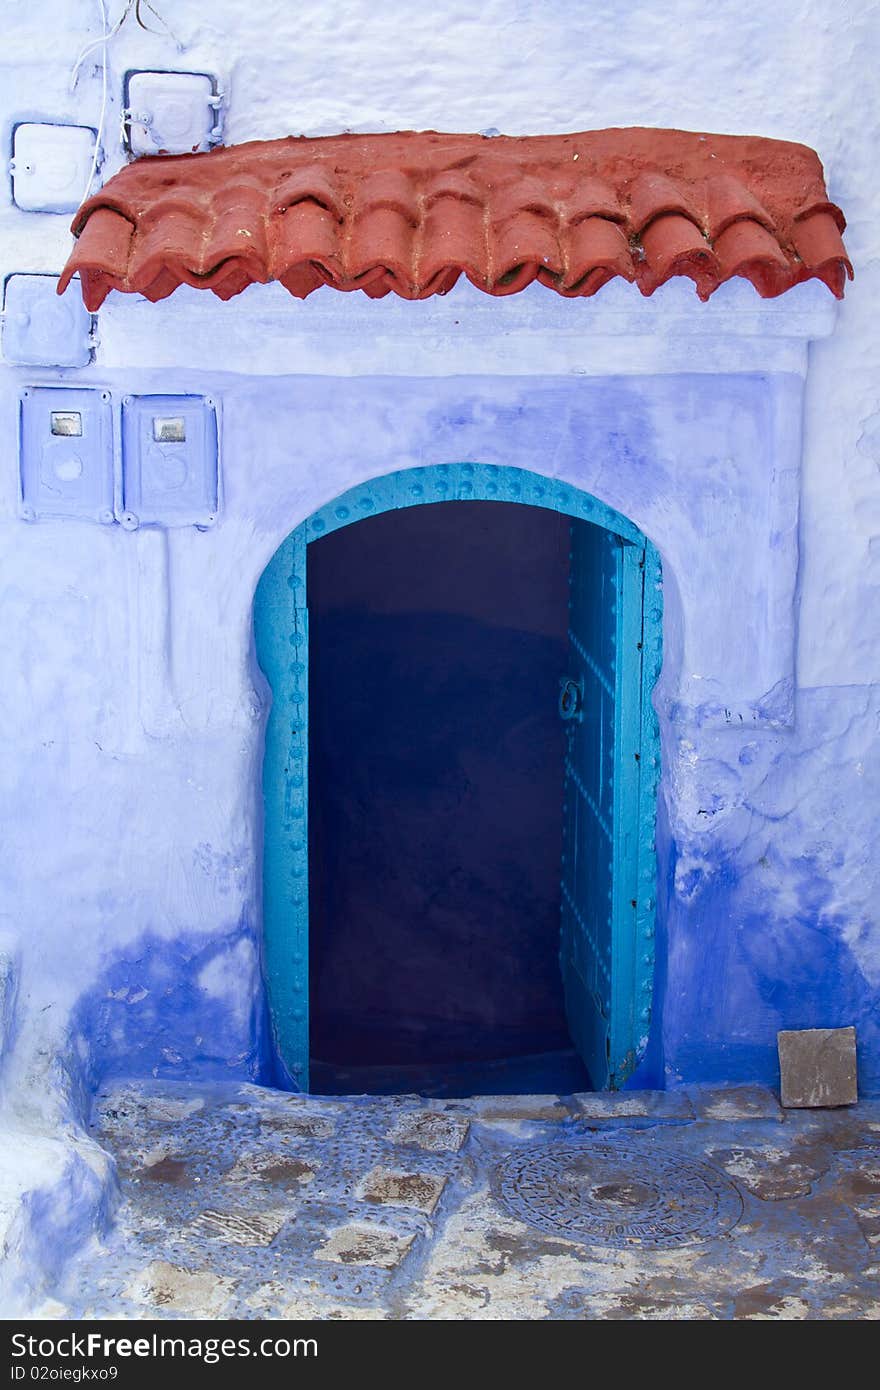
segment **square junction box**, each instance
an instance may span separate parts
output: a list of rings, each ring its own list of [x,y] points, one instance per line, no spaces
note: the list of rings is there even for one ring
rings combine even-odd
[[[125,89],[125,127],[127,147],[134,155],[187,153],[207,149],[220,141],[219,99],[214,78],[206,74],[171,72],[135,71],[127,74]]]
[[[56,295],[58,276],[22,273],[9,275],[5,283],[2,349],[5,360],[15,364],[67,367],[80,367],[88,364],[93,356],[92,317],[83,304],[78,277],[74,279],[63,296]]]
[[[21,515],[29,521],[49,517],[73,517],[107,523],[114,522],[114,488],[112,418],[109,392],[89,388],[28,387],[21,394],[19,445],[21,500]]]
[[[86,192],[95,151],[96,132],[88,127],[35,123],[23,123],[16,127],[13,134],[12,185],[14,203],[25,211],[52,213],[71,213],[78,208]]]
[[[123,500],[122,525],[132,530],[143,522],[167,527],[188,526],[210,527],[216,521],[218,505],[218,437],[215,403],[206,397],[190,395],[166,396],[128,396],[123,400],[122,424]]]

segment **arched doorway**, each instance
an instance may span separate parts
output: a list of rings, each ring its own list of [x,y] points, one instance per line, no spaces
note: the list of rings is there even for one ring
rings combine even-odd
[[[510,503],[554,514],[566,529],[567,645],[555,680],[544,679],[544,694],[561,722],[559,786],[558,964],[560,995],[567,1031],[595,1089],[616,1088],[631,1074],[647,1039],[653,981],[655,800],[659,759],[657,725],[650,697],[661,659],[660,557],[631,521],[577,488],[518,469],[461,462],[407,470],[358,486],[311,516],[285,540],[263,573],[255,600],[256,654],[274,695],[266,732],[263,783],[265,811],[263,885],[265,971],[275,1045],[290,1084],[309,1090],[310,1042],[310,931],[319,927],[323,905],[310,882],[309,676],[309,547],[344,527],[405,508],[454,503]],[[337,659],[334,689],[320,691],[318,712],[346,698],[344,668]],[[361,800],[361,814],[368,819],[372,809]]]

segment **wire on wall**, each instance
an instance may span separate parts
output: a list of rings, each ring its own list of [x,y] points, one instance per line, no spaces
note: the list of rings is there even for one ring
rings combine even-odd
[[[82,195],[81,204],[90,196],[97,171],[106,120],[108,81],[108,45],[133,12],[137,25],[146,33],[159,34],[159,30],[150,27],[143,19],[142,9],[146,9],[158,20],[167,36],[171,38],[179,51],[183,51],[184,46],[161,15],[148,0],[127,0],[120,17],[109,30],[106,0],[97,0],[100,12],[101,34],[96,40],[91,41],[81,49],[71,72],[70,89],[75,90],[83,64],[95,50],[101,49],[101,103],[94,152],[87,182]]]

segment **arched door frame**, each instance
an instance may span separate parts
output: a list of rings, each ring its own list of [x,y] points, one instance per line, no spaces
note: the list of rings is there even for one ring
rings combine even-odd
[[[656,549],[628,518],[576,486],[515,467],[464,462],[428,465],[395,472],[356,486],[314,512],[283,541],[262,574],[255,597],[254,614],[257,657],[274,695],[267,723],[264,758],[263,927],[264,970],[276,1053],[284,1079],[296,1089],[308,1090],[308,946],[309,924],[308,867],[308,624],[306,565],[308,544],[342,527],[383,512],[432,503],[478,500],[516,503],[549,509],[598,526],[641,550],[644,588],[638,713],[632,735],[638,742],[638,778],[629,780],[627,824],[636,823],[637,833],[614,845],[615,872],[624,873],[633,909],[613,932],[616,967],[626,981],[627,1003],[625,1061],[612,1076],[611,1085],[619,1085],[633,1069],[647,1042],[653,986],[656,859],[654,838],[659,767],[659,729],[651,698],[662,660],[662,597],[660,560]]]

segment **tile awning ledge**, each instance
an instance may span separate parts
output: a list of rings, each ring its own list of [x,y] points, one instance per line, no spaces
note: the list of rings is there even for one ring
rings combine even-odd
[[[807,280],[820,280],[839,299],[852,269],[842,238],[844,215],[827,197],[821,163],[813,151],[802,145],[757,137],[636,128],[557,136],[493,137],[414,132],[258,141],[195,155],[145,157],[125,167],[79,209],[72,227],[78,239],[59,282],[60,293],[78,273],[86,306],[95,311],[113,289],[158,301],[186,284],[229,300],[253,283],[276,281],[301,300],[322,286],[414,301],[446,294],[462,276],[487,295],[509,297],[536,282],[565,298],[590,297],[614,278],[634,283],[647,296],[675,277],[689,278],[703,301],[735,276],[749,280],[762,298],[774,298]]]

